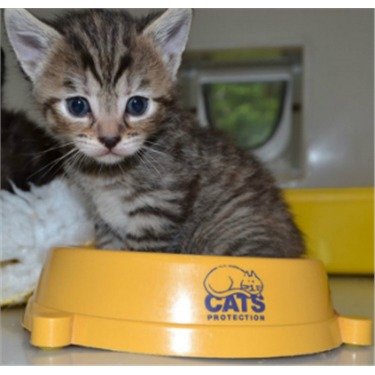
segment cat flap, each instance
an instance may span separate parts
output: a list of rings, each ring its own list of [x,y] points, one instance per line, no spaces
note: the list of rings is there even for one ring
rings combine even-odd
[[[187,41],[191,23],[192,15],[192,9],[169,9],[157,18],[144,30],[143,35],[151,37],[156,45],[162,50],[162,57],[173,78],[175,77],[181,61],[181,56],[185,48]]]
[[[5,9],[4,14],[6,28],[9,39],[13,47],[19,61],[24,71],[29,77],[34,82],[42,70],[49,51],[53,43],[60,35],[56,30],[39,20],[26,10],[22,9]]]

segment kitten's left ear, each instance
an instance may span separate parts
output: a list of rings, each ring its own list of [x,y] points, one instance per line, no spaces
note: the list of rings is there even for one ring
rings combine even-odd
[[[4,14],[6,30],[11,44],[24,71],[34,83],[42,70],[47,59],[48,55],[53,44],[61,35],[54,29],[36,18],[30,13],[23,9],[5,9]]]
[[[163,59],[173,78],[175,77],[181,61],[181,56],[185,48],[187,41],[192,18],[192,9],[169,9],[157,18],[143,31],[143,35],[151,37],[156,45],[161,49]]]

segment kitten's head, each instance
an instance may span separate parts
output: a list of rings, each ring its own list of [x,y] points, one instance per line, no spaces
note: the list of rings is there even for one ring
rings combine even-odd
[[[73,12],[52,23],[42,22],[25,10],[15,9],[6,9],[5,14],[5,22],[9,39],[23,70],[32,82],[34,95],[46,118],[49,132],[64,144],[69,144],[76,150],[100,163],[112,164],[136,153],[146,141],[159,131],[167,115],[176,73],[186,44],[191,21],[192,13],[190,9],[172,9],[137,21],[125,12],[96,10]]]

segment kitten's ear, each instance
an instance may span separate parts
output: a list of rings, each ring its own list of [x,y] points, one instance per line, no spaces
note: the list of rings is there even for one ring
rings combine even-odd
[[[152,38],[155,44],[161,49],[163,56],[162,56],[168,69],[174,78],[181,62],[181,56],[185,48],[187,41],[191,23],[192,15],[192,9],[169,9],[157,18],[144,30],[143,34]]]
[[[43,68],[47,58],[49,50],[53,44],[61,35],[54,29],[36,18],[24,9],[5,9],[4,13],[5,25],[10,42],[24,71],[30,78],[34,82]]]

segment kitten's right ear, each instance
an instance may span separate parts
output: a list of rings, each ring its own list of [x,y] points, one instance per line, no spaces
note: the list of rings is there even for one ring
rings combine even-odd
[[[25,10],[21,9],[5,9],[4,14],[5,24],[9,40],[24,71],[34,83],[42,69],[47,59],[50,48],[61,36],[56,30],[39,20]]]

